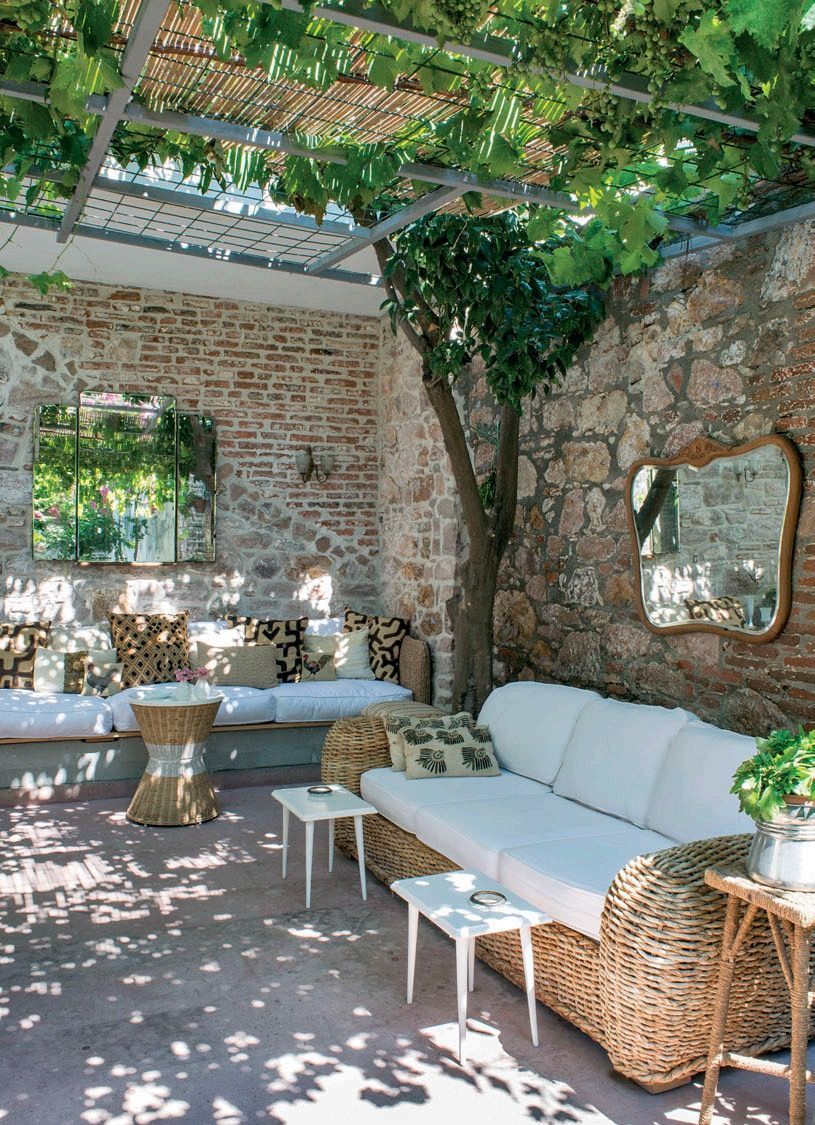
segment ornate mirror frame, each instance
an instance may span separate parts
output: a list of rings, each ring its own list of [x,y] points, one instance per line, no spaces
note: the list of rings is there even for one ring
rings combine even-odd
[[[787,438],[777,434],[771,434],[737,446],[729,446],[708,437],[701,437],[691,442],[674,458],[643,458],[636,461],[629,470],[626,480],[625,501],[633,553],[637,611],[642,622],[650,631],[661,635],[694,632],[707,632],[752,644],[763,644],[774,640],[784,629],[788,620],[792,601],[792,557],[802,490],[802,475],[800,455],[794,444]],[[740,457],[756,449],[770,445],[778,447],[786,460],[788,471],[788,487],[779,546],[776,607],[774,617],[764,631],[755,633],[701,620],[661,625],[650,620],[645,604],[640,547],[633,501],[633,488],[636,476],[645,467],[676,469],[686,465],[701,469],[717,459]]]

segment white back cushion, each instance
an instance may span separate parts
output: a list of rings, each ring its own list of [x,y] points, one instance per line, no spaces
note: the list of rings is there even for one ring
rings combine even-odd
[[[578,719],[554,785],[556,793],[621,818],[641,827],[645,824],[646,812],[669,744],[681,728],[687,724],[689,717],[685,711],[598,698],[589,702]]]
[[[479,724],[489,727],[498,764],[503,768],[546,784],[551,784],[557,773],[579,716],[591,701],[601,699],[595,692],[563,685],[532,682],[517,682],[496,689],[488,698],[479,716]]]
[[[739,810],[737,799],[730,791],[734,772],[741,762],[755,753],[755,739],[704,723],[692,722],[681,729],[668,747],[646,815],[647,827],[683,842],[754,831],[753,821]]]

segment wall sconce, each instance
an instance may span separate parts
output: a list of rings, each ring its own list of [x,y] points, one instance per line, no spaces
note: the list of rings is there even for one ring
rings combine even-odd
[[[756,471],[746,466],[742,469],[735,469],[735,476],[737,481],[741,480],[746,484],[752,483],[756,478]]]
[[[312,446],[308,445],[294,453],[297,471],[305,484],[314,476],[319,483],[325,483],[333,470],[335,462],[335,455],[331,453],[314,454]]]

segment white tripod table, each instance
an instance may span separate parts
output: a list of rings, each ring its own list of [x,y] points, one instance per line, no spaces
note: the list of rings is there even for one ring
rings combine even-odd
[[[340,785],[325,786],[303,786],[273,790],[272,795],[283,807],[283,832],[282,877],[286,879],[289,841],[289,826],[291,813],[305,824],[306,866],[306,907],[310,909],[313,857],[314,826],[317,821],[328,821],[329,829],[328,852],[328,871],[333,871],[334,835],[334,823],[337,818],[353,817],[358,857],[361,893],[363,900],[367,900],[363,827],[362,816],[376,813],[377,809]],[[308,791],[316,787],[329,791],[318,794]]]
[[[407,1001],[412,1004],[419,919],[420,913],[455,941],[456,955],[459,1043],[459,1059],[464,1065],[468,990],[472,992],[474,984],[475,938],[489,934],[518,930],[521,946],[532,1043],[538,1047],[538,1036],[531,927],[552,921],[549,916],[485,875],[474,871],[454,871],[445,873],[394,881],[390,888],[407,901],[409,910],[408,927]],[[470,896],[477,892],[497,892],[505,900],[494,905],[479,905],[472,902]]]

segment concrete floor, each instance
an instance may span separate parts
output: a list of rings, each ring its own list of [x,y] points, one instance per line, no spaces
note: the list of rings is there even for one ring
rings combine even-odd
[[[163,830],[138,827],[125,820],[123,799],[0,811],[0,1117],[11,1125],[188,1121],[226,1125],[262,1119],[295,1125],[379,1122],[556,1123],[563,1125],[657,1125],[697,1121],[699,1083],[654,1098],[613,1074],[602,1050],[539,1004],[541,1048],[530,1046],[524,998],[513,986],[478,962],[467,1038],[473,1062],[463,1071],[456,1059],[453,945],[435,929],[422,923],[415,1004],[404,1004],[406,909],[386,888],[371,878],[367,904],[360,900],[355,865],[339,853],[332,877],[325,869],[325,828],[318,825],[314,909],[303,910],[302,838],[295,832],[290,879],[280,880],[280,813],[265,787],[224,792],[222,818],[201,827]],[[720,1088],[718,1125],[780,1125],[787,1120],[785,1083],[752,1075],[725,1073]]]

